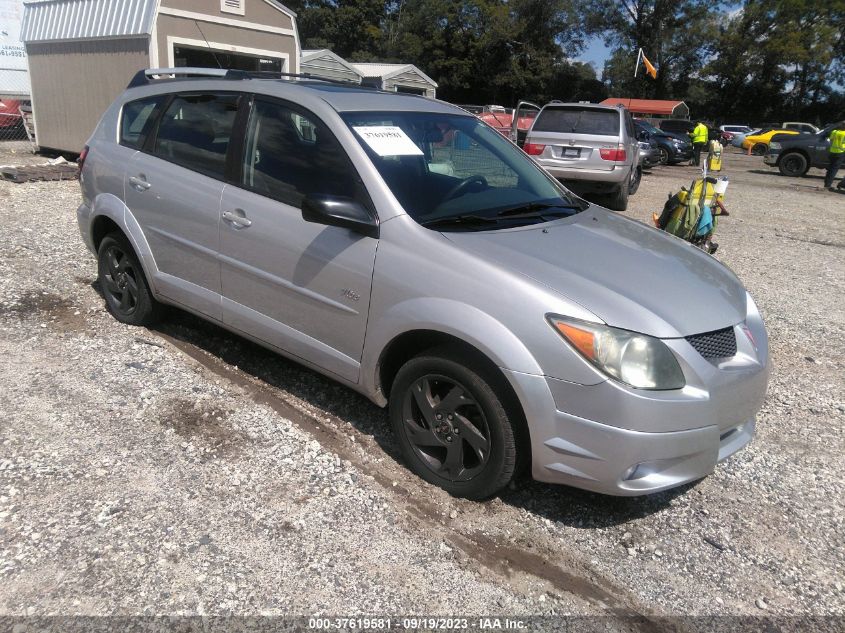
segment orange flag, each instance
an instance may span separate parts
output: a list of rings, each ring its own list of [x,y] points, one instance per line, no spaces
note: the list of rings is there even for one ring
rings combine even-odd
[[[648,59],[643,52],[641,54],[643,63],[647,74],[651,76],[655,80],[657,76],[657,71],[655,67]]]

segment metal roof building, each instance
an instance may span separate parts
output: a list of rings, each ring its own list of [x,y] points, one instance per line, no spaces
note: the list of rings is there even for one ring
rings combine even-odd
[[[105,109],[126,86],[134,73],[143,68],[189,66],[234,68],[244,70],[298,72],[300,54],[295,13],[276,0],[25,0],[21,37],[28,56],[37,142],[40,146],[68,152],[79,152]]]
[[[656,100],[625,98],[608,98],[600,103],[604,105],[621,105],[625,107],[632,113],[638,115],[658,116],[682,118],[684,119],[689,118],[689,108],[683,101],[663,100]]]
[[[311,50],[303,50],[300,62],[300,72],[335,80],[343,80],[361,84],[362,76],[352,65],[336,54],[327,49],[315,49]]]
[[[374,63],[350,63],[360,73],[364,82],[382,89],[390,91],[418,94],[433,98],[436,94],[437,83],[415,66],[410,64]]]

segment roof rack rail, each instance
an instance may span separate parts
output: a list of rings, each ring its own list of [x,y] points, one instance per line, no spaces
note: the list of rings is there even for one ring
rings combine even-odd
[[[147,85],[155,78],[198,77],[203,77],[226,78],[230,72],[239,72],[225,69],[204,68],[194,67],[181,67],[177,68],[151,68],[138,71],[133,77],[128,86],[130,88]]]
[[[230,80],[289,78],[300,78],[344,85],[358,85],[354,81],[331,79],[310,74],[292,73],[272,71],[247,71],[231,69],[190,67],[181,67],[177,68],[162,68],[139,70],[129,83],[128,88],[132,88],[150,84],[154,78],[166,79],[185,78],[216,78]]]
[[[297,78],[346,85],[360,85],[355,82],[348,80],[328,78],[308,73],[292,73],[277,71],[237,71],[244,73],[249,78],[257,79],[292,78]]]

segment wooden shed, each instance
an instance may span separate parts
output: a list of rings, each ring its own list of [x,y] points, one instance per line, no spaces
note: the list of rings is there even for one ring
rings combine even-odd
[[[28,57],[37,143],[40,147],[69,152],[79,152],[95,127],[102,113],[121,92],[138,70],[151,67],[218,67],[257,71],[298,72],[300,55],[295,13],[276,0],[25,0],[21,36]]]
[[[398,92],[417,94],[433,98],[435,97],[438,84],[413,64],[369,63],[354,63],[350,64],[360,73],[364,82],[384,90]]]
[[[300,63],[300,72],[328,79],[348,81],[355,83],[361,83],[362,76],[350,63],[328,49],[317,49],[315,50],[303,50]]]

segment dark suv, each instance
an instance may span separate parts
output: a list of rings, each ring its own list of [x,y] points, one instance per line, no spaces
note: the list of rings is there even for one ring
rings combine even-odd
[[[666,132],[682,135],[689,135],[695,127],[695,123],[686,119],[661,119],[658,124],[660,129]]]
[[[635,119],[634,124],[638,140],[642,141],[646,140],[656,143],[658,147],[660,164],[671,165],[691,160],[693,152],[689,137],[671,133],[657,128],[643,120]]]
[[[786,176],[800,177],[805,175],[811,167],[825,169],[829,161],[829,136],[834,126],[830,125],[816,134],[778,134],[772,137],[764,158],[764,164],[778,167],[780,173]]]

